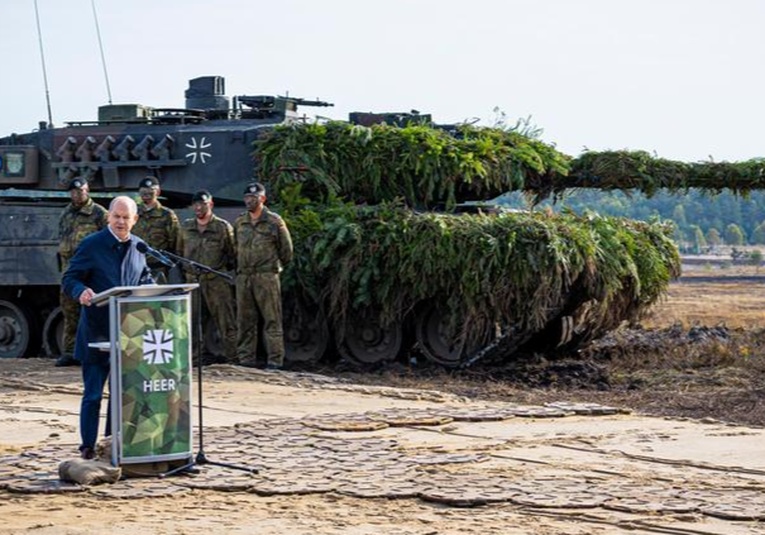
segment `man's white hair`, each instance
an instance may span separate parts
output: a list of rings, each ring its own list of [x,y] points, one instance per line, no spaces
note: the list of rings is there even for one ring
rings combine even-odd
[[[128,196],[119,196],[112,199],[109,206],[109,212],[112,212],[116,205],[121,204],[126,205],[131,214],[137,214],[137,205],[134,199]]]

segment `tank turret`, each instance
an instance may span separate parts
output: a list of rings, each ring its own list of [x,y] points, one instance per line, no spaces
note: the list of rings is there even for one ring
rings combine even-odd
[[[298,115],[298,106],[332,106],[327,102],[280,96],[236,96],[231,105],[225,94],[225,80],[219,76],[205,76],[191,80],[185,94],[187,108],[156,108],[139,104],[114,104],[100,107],[97,121],[71,121],[63,128],[47,128],[28,133],[0,138],[0,159],[6,162],[0,173],[0,187],[22,186],[40,190],[64,190],[74,177],[86,177],[93,191],[110,192],[133,189],[147,173],[161,178],[165,195],[177,202],[187,202],[194,190],[208,188],[220,201],[239,202],[241,183],[252,175],[251,154],[253,144],[263,130],[281,123],[302,120]]]

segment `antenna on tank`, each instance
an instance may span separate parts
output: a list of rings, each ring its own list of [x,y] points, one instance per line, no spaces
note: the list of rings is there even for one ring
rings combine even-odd
[[[38,35],[38,39],[40,51],[43,74],[47,107],[48,119],[48,123],[52,128],[53,124],[51,106],[49,89],[48,85],[47,72],[44,53],[41,30],[39,13],[37,0],[34,1],[34,2]]]
[[[112,98],[107,68],[105,58],[102,42],[100,28],[95,4],[95,0],[91,0],[92,9],[93,13],[98,41],[102,64],[104,74],[108,97],[108,102],[111,106],[112,102]]]

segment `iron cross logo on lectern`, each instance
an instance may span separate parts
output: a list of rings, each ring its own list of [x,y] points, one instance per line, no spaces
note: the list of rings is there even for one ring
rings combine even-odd
[[[143,336],[143,360],[150,364],[159,365],[171,363],[174,355],[173,348],[173,343],[174,337],[171,331],[164,329],[149,329]]]

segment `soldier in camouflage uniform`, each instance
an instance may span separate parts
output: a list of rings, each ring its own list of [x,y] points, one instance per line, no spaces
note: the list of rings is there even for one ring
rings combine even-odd
[[[178,218],[172,210],[161,205],[158,199],[161,191],[158,179],[152,176],[148,176],[139,183],[139,193],[142,202],[138,206],[139,219],[131,232],[146,241],[149,246],[160,251],[164,250],[175,254],[180,226]],[[150,257],[146,259],[155,280],[159,283],[167,282],[168,276],[168,268],[154,258]]]
[[[234,224],[237,253],[236,297],[238,334],[237,355],[241,365],[255,367],[259,319],[263,319],[263,333],[267,357],[267,368],[279,369],[283,366],[285,353],[283,334],[280,280],[279,275],[284,265],[290,262],[293,256],[293,249],[290,234],[282,218],[265,207],[266,195],[264,185],[251,182],[244,191],[244,200],[247,211],[238,217]]]
[[[195,193],[192,199],[192,206],[196,217],[184,220],[181,226],[177,249],[183,257],[221,272],[233,269],[236,261],[233,227],[225,220],[213,214],[214,201],[209,191],[203,190]],[[186,282],[196,282],[200,284],[199,292],[195,292],[193,298],[198,299],[200,293],[208,311],[215,322],[223,343],[225,362],[236,363],[236,322],[234,289],[230,282],[217,274],[209,272],[198,272],[192,268],[186,268]]]
[[[89,186],[87,180],[80,178],[76,178],[69,183],[70,204],[64,209],[59,218],[59,245],[58,252],[60,272],[65,272],[74,253],[81,240],[88,235],[107,226],[107,210],[93,201],[89,195]],[[60,304],[63,316],[63,342],[62,353],[56,362],[56,367],[77,365],[78,361],[73,357],[76,334],[80,311],[80,303],[67,295],[61,290],[60,295]]]

